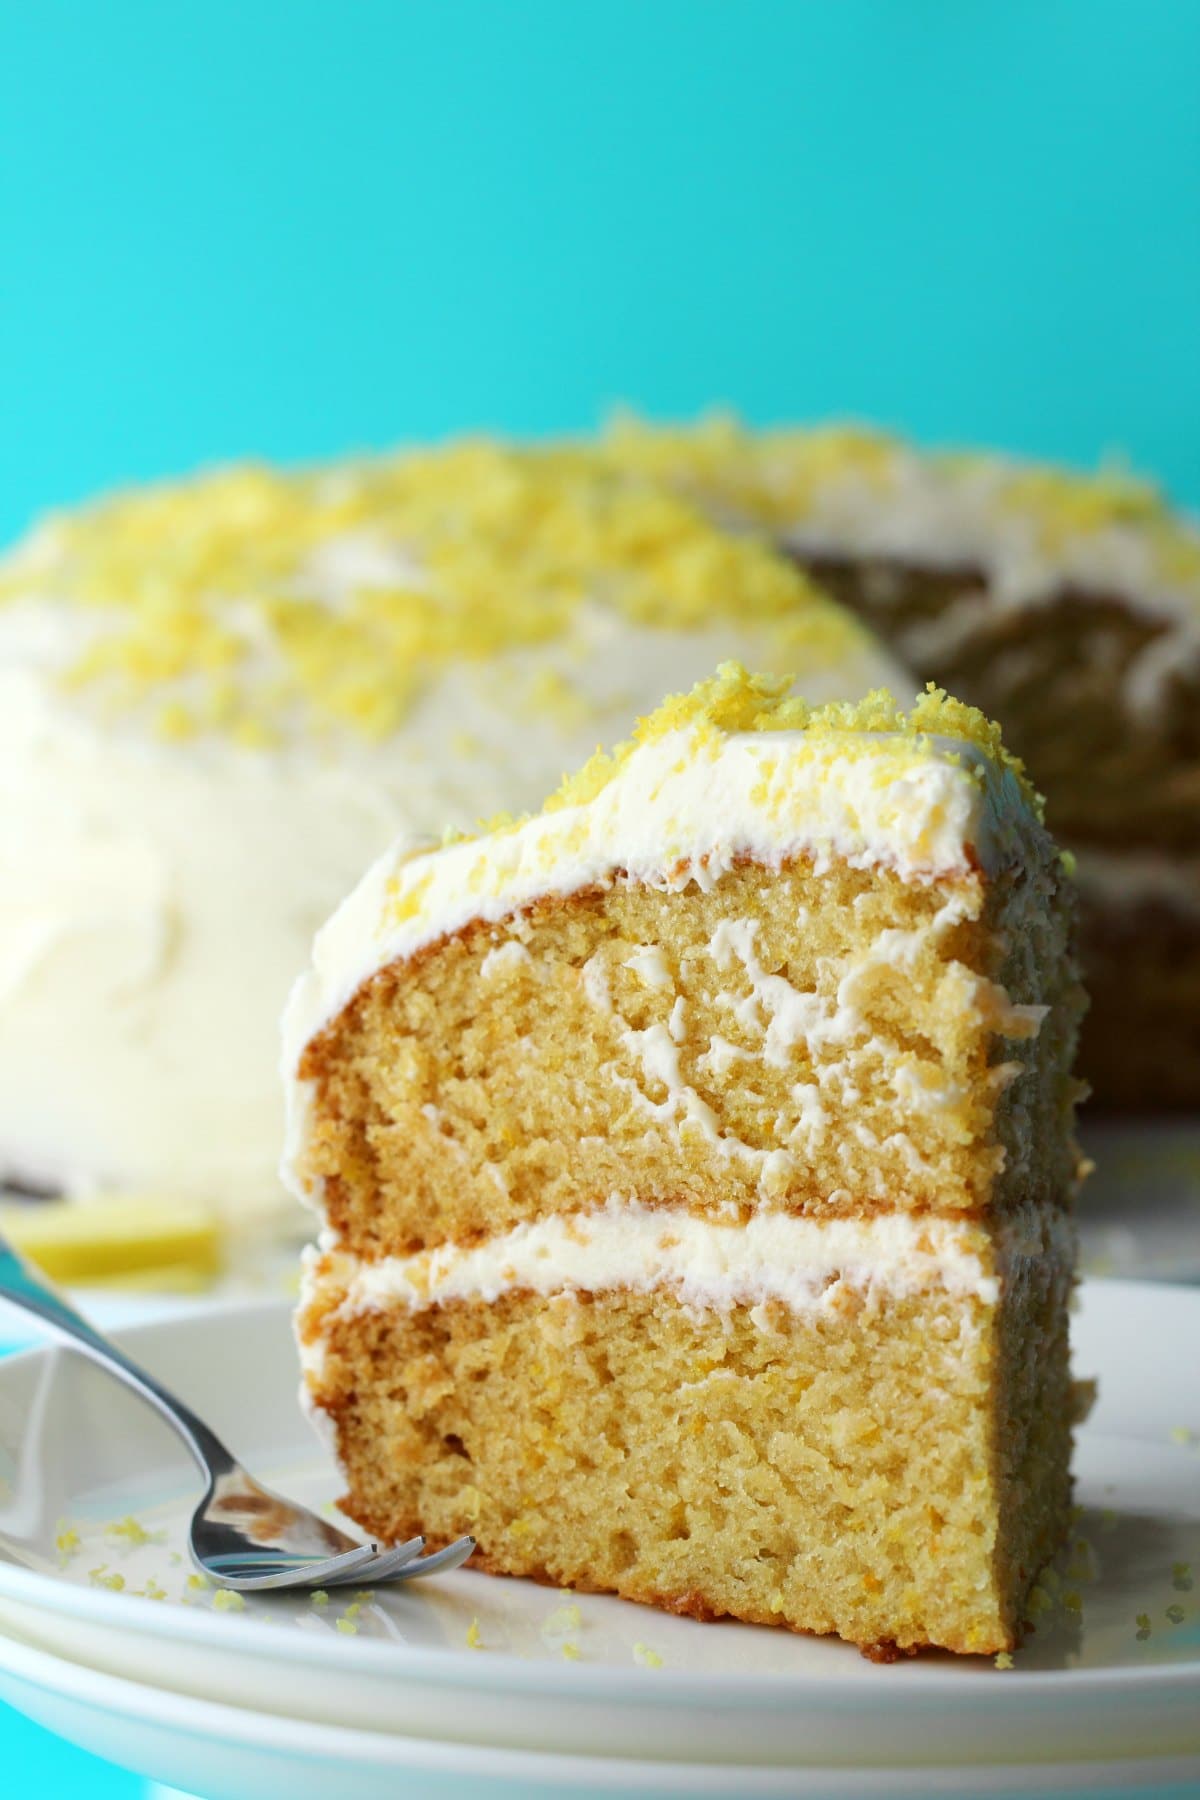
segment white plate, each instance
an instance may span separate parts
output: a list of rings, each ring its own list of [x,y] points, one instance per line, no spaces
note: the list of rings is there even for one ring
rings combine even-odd
[[[0,1636],[0,1696],[74,1742],[168,1784],[178,1800],[180,1784],[213,1800],[257,1800],[284,1794],[294,1800],[396,1800],[399,1793],[417,1793],[429,1800],[528,1800],[532,1796],[572,1796],[572,1800],[607,1800],[611,1796],[671,1796],[678,1800],[924,1800],[964,1795],[1030,1800],[1049,1795],[1115,1793],[1193,1794],[1200,1775],[1200,1756],[1132,1758],[1120,1763],[1092,1761],[986,1768],[975,1765],[929,1769],[795,1769],[502,1750],[323,1725],[192,1698],[121,1679]]]
[[[1200,1754],[1200,1293],[1104,1282],[1087,1288],[1076,1334],[1078,1371],[1101,1376],[1101,1402],[1081,1437],[1078,1460],[1081,1539],[1065,1589],[1079,1600],[1047,1614],[1009,1672],[985,1660],[929,1656],[878,1669],[840,1643],[734,1624],[704,1625],[597,1596],[570,1597],[468,1570],[364,1604],[349,1635],[336,1629],[351,1596],[320,1610],[306,1600],[264,1596],[237,1613],[215,1611],[211,1593],[190,1593],[180,1549],[196,1485],[185,1455],[154,1415],[82,1360],[46,1350],[0,1363],[0,1475],[10,1486],[0,1510],[0,1627],[55,1656],[165,1692],[322,1726],[504,1749],[785,1769],[944,1767]],[[257,1472],[313,1501],[336,1493],[336,1479],[297,1410],[295,1364],[286,1309],[263,1306],[141,1327],[125,1335],[129,1347],[214,1422]],[[106,1538],[105,1525],[130,1513],[163,1541],[135,1547]],[[54,1542],[62,1520],[85,1541],[60,1569]],[[119,1594],[88,1578],[99,1567],[126,1582]],[[162,1602],[132,1596],[149,1578],[169,1592]],[[662,1659],[662,1667],[638,1666],[639,1644]],[[481,1651],[466,1647],[470,1622],[478,1620]],[[579,1646],[579,1661],[563,1660],[564,1641]],[[561,1612],[577,1603],[578,1624]]]
[[[1194,1794],[1200,1762],[1198,1755],[997,1767],[795,1769],[502,1750],[318,1724],[197,1699],[110,1676],[0,1635],[0,1697],[87,1749],[170,1784],[174,1800],[184,1800],[180,1788],[218,1800],[259,1800],[284,1793],[293,1800],[396,1800],[399,1793],[417,1793],[428,1800],[530,1800],[530,1796],[572,1796],[572,1800],[607,1800],[611,1796],[670,1796],[682,1800],[945,1800],[964,1795],[1031,1800],[1050,1795],[1112,1793]]]

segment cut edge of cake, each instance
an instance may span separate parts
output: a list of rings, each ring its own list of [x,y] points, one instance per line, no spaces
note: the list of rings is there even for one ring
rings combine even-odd
[[[538,815],[429,851],[397,850],[377,864],[324,933],[289,1010],[285,1055],[290,1121],[284,1176],[325,1212],[326,1230],[307,1262],[299,1323],[309,1405],[332,1426],[352,1514],[377,1536],[476,1534],[482,1566],[672,1607],[842,1634],[873,1652],[931,1644],[969,1653],[1012,1648],[1026,1591],[1067,1527],[1071,1396],[1065,1320],[1073,1266],[1072,1050],[1080,1003],[1071,942],[1071,889],[1032,792],[986,720],[935,693],[904,715],[883,695],[857,707],[807,708],[774,683],[729,666],[691,695],[667,701],[614,756],[597,758]],[[832,1187],[827,1167],[841,1146],[852,1184]],[[883,1193],[862,1188],[873,1167],[890,1169]]]

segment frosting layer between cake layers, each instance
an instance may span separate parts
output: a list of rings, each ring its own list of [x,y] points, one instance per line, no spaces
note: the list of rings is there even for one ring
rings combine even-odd
[[[763,1210],[743,1223],[716,1224],[675,1208],[652,1208],[614,1195],[603,1208],[570,1216],[541,1218],[477,1245],[446,1244],[414,1255],[367,1259],[340,1249],[332,1236],[305,1255],[304,1304],[319,1311],[327,1302],[350,1314],[394,1305],[414,1311],[461,1301],[492,1303],[506,1292],[527,1291],[546,1296],[564,1292],[670,1289],[683,1304],[708,1311],[778,1302],[795,1311],[836,1303],[843,1287],[908,1295],[933,1286],[992,1305],[1018,1261],[1048,1254],[1067,1268],[1073,1260],[1075,1241],[1072,1219],[1055,1209],[1020,1208],[995,1227],[975,1221],[901,1213],[823,1220]]]

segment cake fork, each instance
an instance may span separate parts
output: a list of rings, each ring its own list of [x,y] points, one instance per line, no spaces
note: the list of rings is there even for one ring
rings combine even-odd
[[[188,1549],[197,1568],[221,1586],[242,1591],[390,1585],[459,1567],[474,1551],[474,1539],[464,1536],[436,1553],[422,1555],[425,1540],[420,1535],[392,1549],[356,1542],[331,1523],[256,1481],[203,1420],[106,1338],[27,1265],[0,1234],[0,1297],[31,1315],[138,1394],[177,1430],[206,1479],[206,1490],[192,1517]]]

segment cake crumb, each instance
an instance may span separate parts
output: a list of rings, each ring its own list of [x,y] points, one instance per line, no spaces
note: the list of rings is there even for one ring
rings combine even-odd
[[[329,1601],[329,1594],[324,1590],[314,1590],[310,1596],[311,1604],[319,1609],[328,1605]]]
[[[187,1579],[187,1588],[194,1591],[210,1588],[211,1584],[207,1576],[198,1572],[190,1573]]]
[[[1172,1585],[1178,1591],[1190,1591],[1193,1585],[1191,1565],[1186,1562],[1179,1561],[1172,1564]]]
[[[482,1648],[482,1638],[478,1618],[474,1617],[467,1628],[465,1639],[467,1647],[473,1650],[478,1650]]]
[[[165,1542],[165,1532],[152,1533],[146,1530],[136,1518],[130,1514],[121,1519],[110,1523],[103,1528],[106,1539],[123,1541],[133,1549],[152,1543]]]
[[[1011,1670],[1014,1666],[1013,1658],[1010,1652],[1002,1651],[995,1656],[994,1662],[997,1669],[1002,1670]]]
[[[213,1604],[215,1609],[223,1611],[244,1610],[245,1604],[243,1595],[235,1590],[223,1588],[214,1591]]]
[[[560,1606],[550,1613],[541,1626],[542,1635],[551,1635],[563,1632],[574,1632],[579,1630],[582,1624],[582,1615],[579,1605],[573,1603]]]
[[[1139,1641],[1145,1641],[1151,1634],[1151,1618],[1146,1612],[1137,1614],[1135,1623],[1137,1627],[1136,1635]]]
[[[101,1564],[88,1572],[90,1581],[95,1585],[103,1587],[115,1592],[123,1591],[125,1587],[125,1577],[117,1572],[108,1573],[108,1564]]]
[[[1187,1427],[1181,1425],[1172,1427],[1169,1435],[1172,1442],[1182,1446],[1189,1447],[1200,1442],[1200,1434]]]
[[[138,1596],[160,1601],[167,1599],[167,1589],[161,1586],[152,1578],[148,1578],[143,1588],[135,1591]]]
[[[633,1660],[641,1666],[649,1668],[659,1668],[663,1666],[663,1661],[660,1655],[645,1644],[639,1641],[633,1645]]]
[[[334,1621],[338,1632],[346,1635],[357,1635],[358,1628],[357,1624],[353,1619],[343,1616]]]
[[[579,1647],[576,1643],[568,1641],[561,1646],[561,1655],[568,1660],[579,1660],[581,1655]]]
[[[70,1560],[82,1550],[82,1540],[78,1531],[62,1522],[55,1539],[55,1548],[58,1553],[60,1567],[65,1568]]]
[[[1179,1624],[1183,1623],[1186,1615],[1183,1607],[1176,1603],[1168,1606],[1165,1610],[1167,1619],[1174,1624]]]

